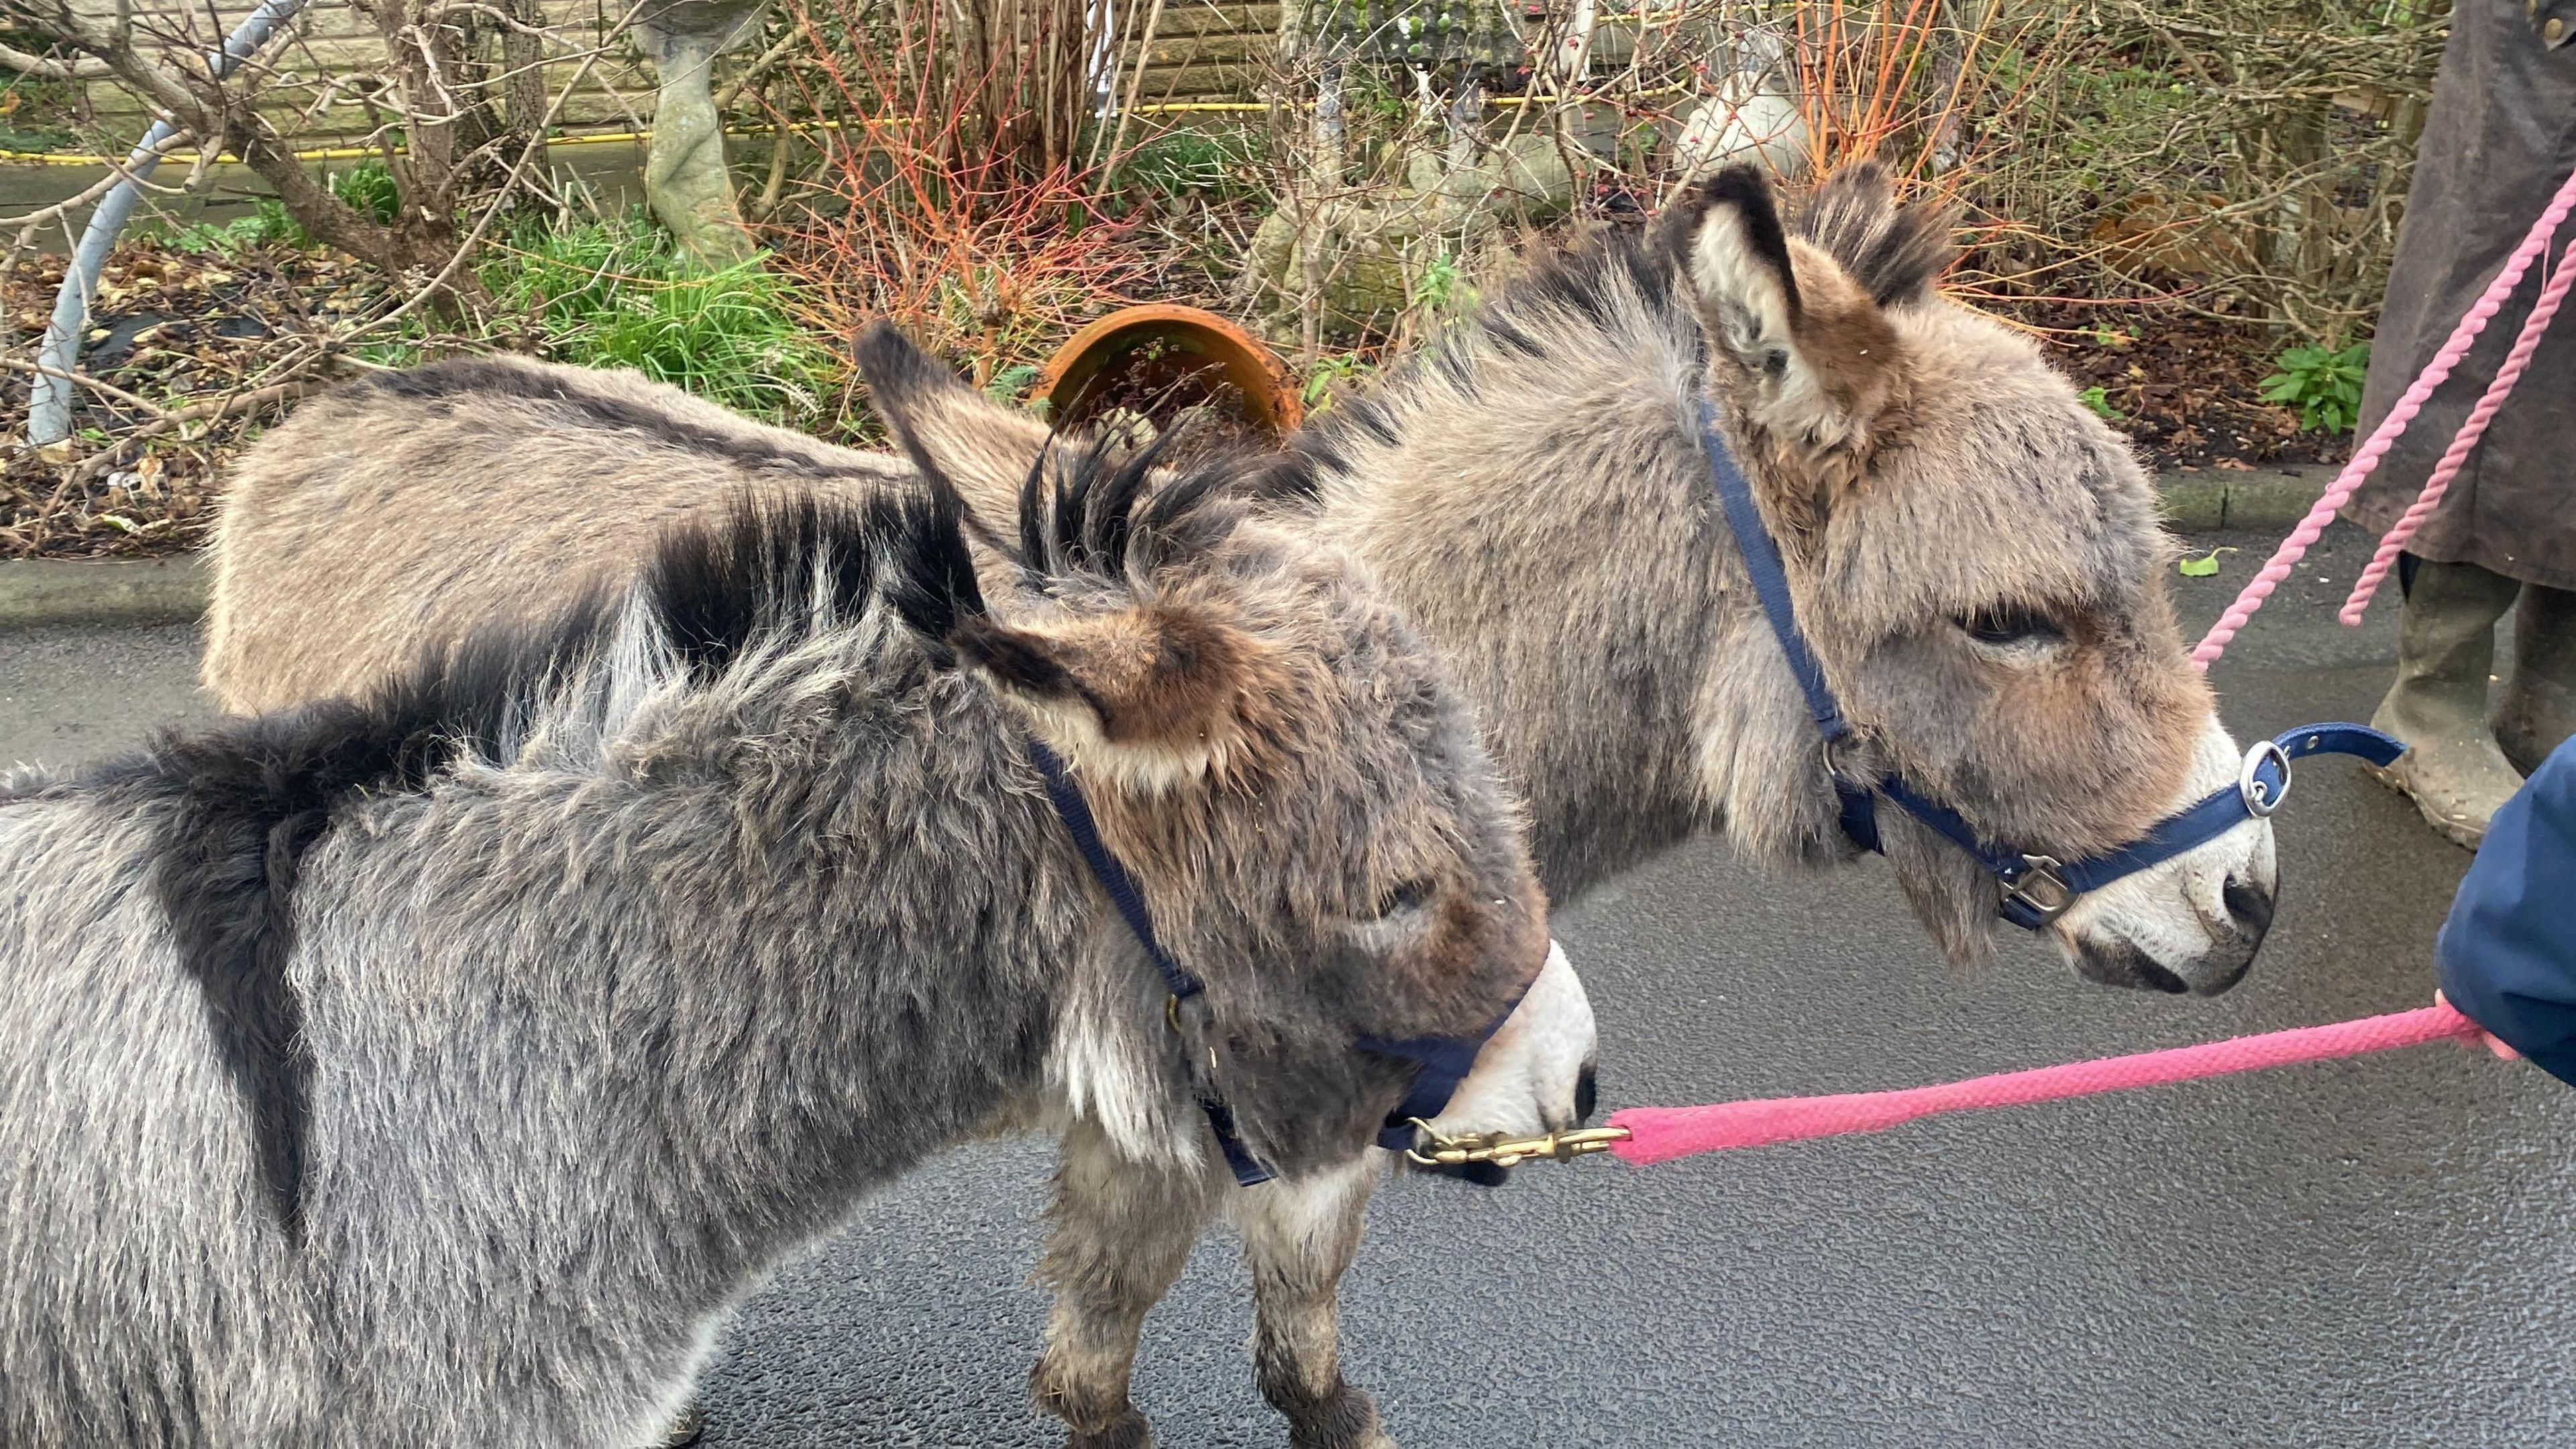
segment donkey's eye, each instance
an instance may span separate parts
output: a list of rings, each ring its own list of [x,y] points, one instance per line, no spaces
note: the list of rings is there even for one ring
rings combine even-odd
[[[1382,895],[1368,919],[1380,920],[1402,913],[1418,910],[1432,897],[1434,890],[1432,883],[1426,880],[1415,880],[1405,882]]]
[[[2022,644],[2049,644],[2061,641],[2065,638],[2063,629],[2043,613],[2016,607],[2002,607],[1983,611],[1956,622],[1977,643],[1991,647],[2006,647]]]

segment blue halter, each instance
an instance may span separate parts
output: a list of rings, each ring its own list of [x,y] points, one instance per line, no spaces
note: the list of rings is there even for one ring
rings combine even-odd
[[[1713,405],[1701,400],[1701,433],[1713,483],[1750,580],[1823,740],[1825,761],[1837,794],[1842,832],[1860,849],[1885,854],[1876,819],[1876,802],[1883,797],[1969,854],[2002,885],[2001,917],[2026,929],[2038,930],[2053,922],[2086,893],[2175,858],[2250,819],[2269,817],[2289,792],[2293,760],[2320,753],[2353,754],[2384,768],[2407,748],[2401,741],[2360,724],[2309,724],[2257,743],[2247,754],[2236,783],[2157,823],[2139,838],[2102,854],[2071,862],[1989,844],[1956,812],[1919,792],[1892,770],[1867,786],[1846,777],[1836,764],[1835,749],[1853,736],[1798,627],[1780,552],[1759,514],[1749,486],[1718,433]]]
[[[1161,945],[1145,903],[1131,875],[1102,840],[1085,799],[1054,751],[1032,739],[1028,747],[1051,802],[1090,870],[1161,977],[1169,993],[1168,1019],[1177,1031],[1179,1004],[1204,994],[1204,984],[1175,961]],[[1400,1152],[1414,1145],[1414,1119],[1428,1121],[1444,1110],[1486,1043],[1503,1026],[1529,987],[1526,982],[1510,1003],[1475,1037],[1357,1038],[1358,1050],[1413,1063],[1416,1071],[1403,1101],[1386,1116],[1376,1137],[1377,1146]],[[1210,1091],[1196,1096],[1236,1183],[1249,1188],[1275,1176],[1243,1144],[1228,1106]]]

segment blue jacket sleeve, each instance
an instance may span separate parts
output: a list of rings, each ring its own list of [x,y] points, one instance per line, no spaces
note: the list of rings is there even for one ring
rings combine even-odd
[[[2443,993],[2454,1006],[2529,1059],[2564,1081],[2576,1086],[2576,740],[2560,746],[2494,817],[2439,936],[2436,953]]]

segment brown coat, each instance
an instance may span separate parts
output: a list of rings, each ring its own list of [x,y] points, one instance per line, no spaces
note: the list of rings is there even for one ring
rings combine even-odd
[[[2420,150],[2368,377],[2359,437],[2378,425],[2503,264],[2576,162],[2576,7],[2576,0],[2458,0]],[[2432,561],[2471,563],[2528,582],[2576,589],[2576,309],[2553,323],[2517,388],[2409,548]],[[2435,393],[2345,513],[2377,533],[2385,531],[2411,503],[2510,348],[2543,283],[2537,264],[2452,375]],[[2563,255],[2576,229],[2562,226],[2552,252]]]

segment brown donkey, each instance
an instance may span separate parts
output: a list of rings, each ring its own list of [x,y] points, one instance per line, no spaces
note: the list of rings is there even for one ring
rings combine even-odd
[[[1865,739],[1838,762],[1848,771],[1898,767],[1992,837],[2075,859],[2234,779],[2239,757],[2183,652],[2164,584],[2172,551],[2144,473],[2028,342],[1930,289],[1948,254],[1944,216],[1895,203],[1884,175],[1866,166],[1837,175],[1786,228],[1758,179],[1728,172],[1683,197],[1648,239],[1613,238],[1543,261],[1400,373],[1309,427],[1270,480],[1283,514],[1364,560],[1442,651],[1533,814],[1533,854],[1556,901],[1699,831],[1775,865],[1849,860],[1818,739],[1712,498],[1698,415],[1705,397],[1782,545],[1811,647]],[[873,487],[903,465],[764,428],[636,380],[495,359],[487,391],[442,402],[377,393],[310,403],[242,463],[219,525],[207,684],[227,705],[272,705],[380,676],[453,608],[514,610],[640,559],[663,521],[782,468]],[[2081,900],[2050,928],[2083,975],[2120,985],[2216,993],[2243,975],[2269,919],[2275,876],[2269,827],[2259,820]],[[1048,434],[881,336],[868,347],[880,401],[990,520],[1007,519]],[[1953,960],[1975,959],[1990,943],[1999,892],[1991,878],[1944,841],[1884,810],[1881,828],[1908,899]],[[1141,1296],[1059,1309],[1039,1384],[1058,1406],[1123,1402]],[[1222,1194],[1175,1179],[1172,1203],[1127,1205],[1172,1225],[1171,1247],[1133,1269],[1135,1281],[1164,1284]],[[1123,1250],[1067,1219],[1049,1262]],[[1062,1181],[1070,1193],[1090,1169],[1075,1129]],[[1269,1285],[1260,1270],[1263,1344],[1279,1342]],[[1107,1416],[1074,1411],[1078,1437]]]

